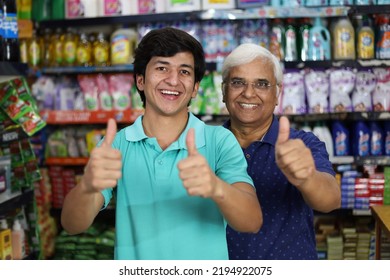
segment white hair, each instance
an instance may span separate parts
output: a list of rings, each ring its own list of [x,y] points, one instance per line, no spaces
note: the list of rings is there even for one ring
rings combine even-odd
[[[263,47],[252,43],[244,43],[235,48],[225,59],[223,63],[222,70],[222,78],[225,82],[227,78],[232,67],[238,66],[249,63],[258,58],[266,60],[270,62],[273,66],[274,76],[278,85],[282,84],[283,77],[283,73],[281,65],[277,57],[273,55],[270,51]]]

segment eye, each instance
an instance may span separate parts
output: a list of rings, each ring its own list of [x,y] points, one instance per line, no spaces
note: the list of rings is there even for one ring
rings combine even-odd
[[[181,70],[181,72],[180,70],[181,74],[185,75],[186,76],[192,75],[191,74],[191,72],[187,70]]]
[[[167,68],[163,66],[160,66],[156,67],[156,70],[162,72],[166,72],[167,70]]]
[[[262,89],[268,88],[270,84],[268,81],[258,81],[257,83],[256,81],[255,87]]]
[[[230,82],[233,87],[239,88],[244,87],[246,83],[244,81],[240,80],[233,80]]]

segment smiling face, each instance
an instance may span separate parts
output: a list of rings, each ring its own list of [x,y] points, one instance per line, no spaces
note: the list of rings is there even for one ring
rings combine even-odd
[[[199,87],[199,83],[195,83],[194,64],[194,60],[193,55],[189,52],[181,52],[171,57],[152,57],[146,67],[145,76],[139,74],[136,79],[137,87],[145,93],[146,102],[145,107],[145,113],[154,114],[161,116],[171,116],[179,114],[187,114],[189,101],[196,96]]]
[[[245,126],[258,127],[267,126],[271,123],[274,110],[278,100],[278,93],[281,89],[277,86],[272,64],[264,59],[255,59],[252,62],[238,66],[232,67],[226,80],[224,85],[224,101],[229,112],[232,126]],[[240,89],[235,89],[231,84],[232,81],[244,81],[248,85]],[[257,90],[254,85],[257,83],[267,83],[270,85],[267,89]]]

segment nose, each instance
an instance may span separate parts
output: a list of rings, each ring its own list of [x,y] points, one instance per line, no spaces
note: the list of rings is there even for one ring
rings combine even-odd
[[[252,83],[248,83],[245,88],[242,94],[244,96],[248,98],[252,97],[252,96],[256,95],[256,93],[254,87]]]
[[[170,85],[174,86],[178,84],[179,80],[179,74],[175,71],[169,71],[171,72],[167,73],[167,77],[165,79],[166,82]]]

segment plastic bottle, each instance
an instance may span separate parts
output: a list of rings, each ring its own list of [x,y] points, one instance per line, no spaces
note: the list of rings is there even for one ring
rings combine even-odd
[[[333,139],[329,129],[323,122],[317,122],[313,128],[313,132],[321,141],[325,143],[326,149],[329,155],[329,159],[332,159],[334,155],[334,152]]]
[[[28,63],[31,68],[36,68],[41,66],[42,60],[41,48],[42,48],[41,38],[38,36],[37,31],[38,30],[34,29],[32,35],[32,37],[28,40],[27,51]]]
[[[358,29],[357,34],[357,58],[362,59],[373,59],[375,56],[375,38],[374,31],[370,24],[369,20],[367,16],[363,16],[362,23],[362,27]]]
[[[285,38],[284,33],[285,35],[284,27],[282,23],[281,19],[277,18],[273,20],[271,24],[271,29],[269,47],[270,52],[274,54],[279,60],[284,60],[285,54],[284,50],[285,42]]]
[[[298,32],[298,41],[297,39],[298,47],[298,58],[302,61],[307,61],[309,56],[309,48],[310,30],[312,27],[312,25],[309,18],[303,18]]]
[[[386,156],[390,156],[390,122],[388,121],[386,122],[384,122],[384,151]]]
[[[52,49],[53,53],[51,66],[55,67],[57,66],[61,66],[63,62],[63,49],[64,39],[64,35],[61,28],[57,28],[55,32],[52,37],[51,42],[52,46],[50,48]]]
[[[362,121],[358,121],[354,123],[354,127],[353,146],[353,152],[354,156],[369,156],[370,152],[370,130],[366,123]]]
[[[68,28],[66,33],[64,37],[63,50],[63,65],[66,66],[74,66],[76,62],[76,51],[77,47],[78,39],[73,29],[72,28]]]
[[[335,24],[333,31],[333,57],[335,60],[354,59],[356,58],[355,45],[355,32],[351,22],[347,17],[340,18]]]
[[[335,121],[332,126],[332,134],[334,146],[334,152],[335,156],[346,156],[350,155],[350,137],[349,132],[345,126],[339,121]]]
[[[13,226],[11,235],[12,237],[12,251],[13,259],[16,260],[20,260],[24,258],[25,256],[25,234],[18,219],[15,219]]]
[[[97,36],[96,40],[93,43],[93,64],[96,66],[106,66],[110,65],[110,44],[105,38],[105,37],[104,33],[100,32]]]
[[[285,56],[284,60],[287,61],[296,61],[298,60],[297,41],[297,34],[296,29],[294,25],[294,21],[291,17],[286,20],[285,31]]]
[[[4,35],[3,24],[3,0],[0,0],[0,61],[3,61],[3,54],[4,50],[3,49],[3,39]]]
[[[43,40],[42,47],[42,66],[47,67],[51,66],[54,56],[54,49],[53,51],[54,46],[51,42],[52,33],[50,29],[46,28],[43,33],[43,35],[42,42]]]
[[[88,39],[87,33],[83,32],[80,34],[80,38],[77,45],[76,52],[76,64],[79,66],[83,66],[87,67],[92,65],[92,47],[91,43]]]
[[[314,21],[314,25],[309,32],[309,40],[308,60],[312,61],[316,61],[331,60],[331,38],[330,33],[327,28],[323,26],[321,17],[316,17]]]
[[[113,65],[124,64],[128,64],[132,63],[133,59],[134,52],[135,46],[137,42],[137,34],[135,30],[131,28],[120,28],[114,32],[111,36],[111,64]]]
[[[2,5],[3,9],[3,45],[3,60],[11,62],[20,62],[20,49],[18,37],[18,28],[17,15],[16,0],[4,0]]]
[[[390,58],[390,44],[388,43],[390,39],[390,23],[389,16],[387,15],[378,15],[376,22],[377,24],[377,28],[376,49],[376,58],[379,59],[386,59]]]
[[[370,125],[370,129],[371,133],[370,140],[370,154],[374,156],[380,156],[384,154],[384,135],[383,130],[380,125],[376,122],[371,120]]]

